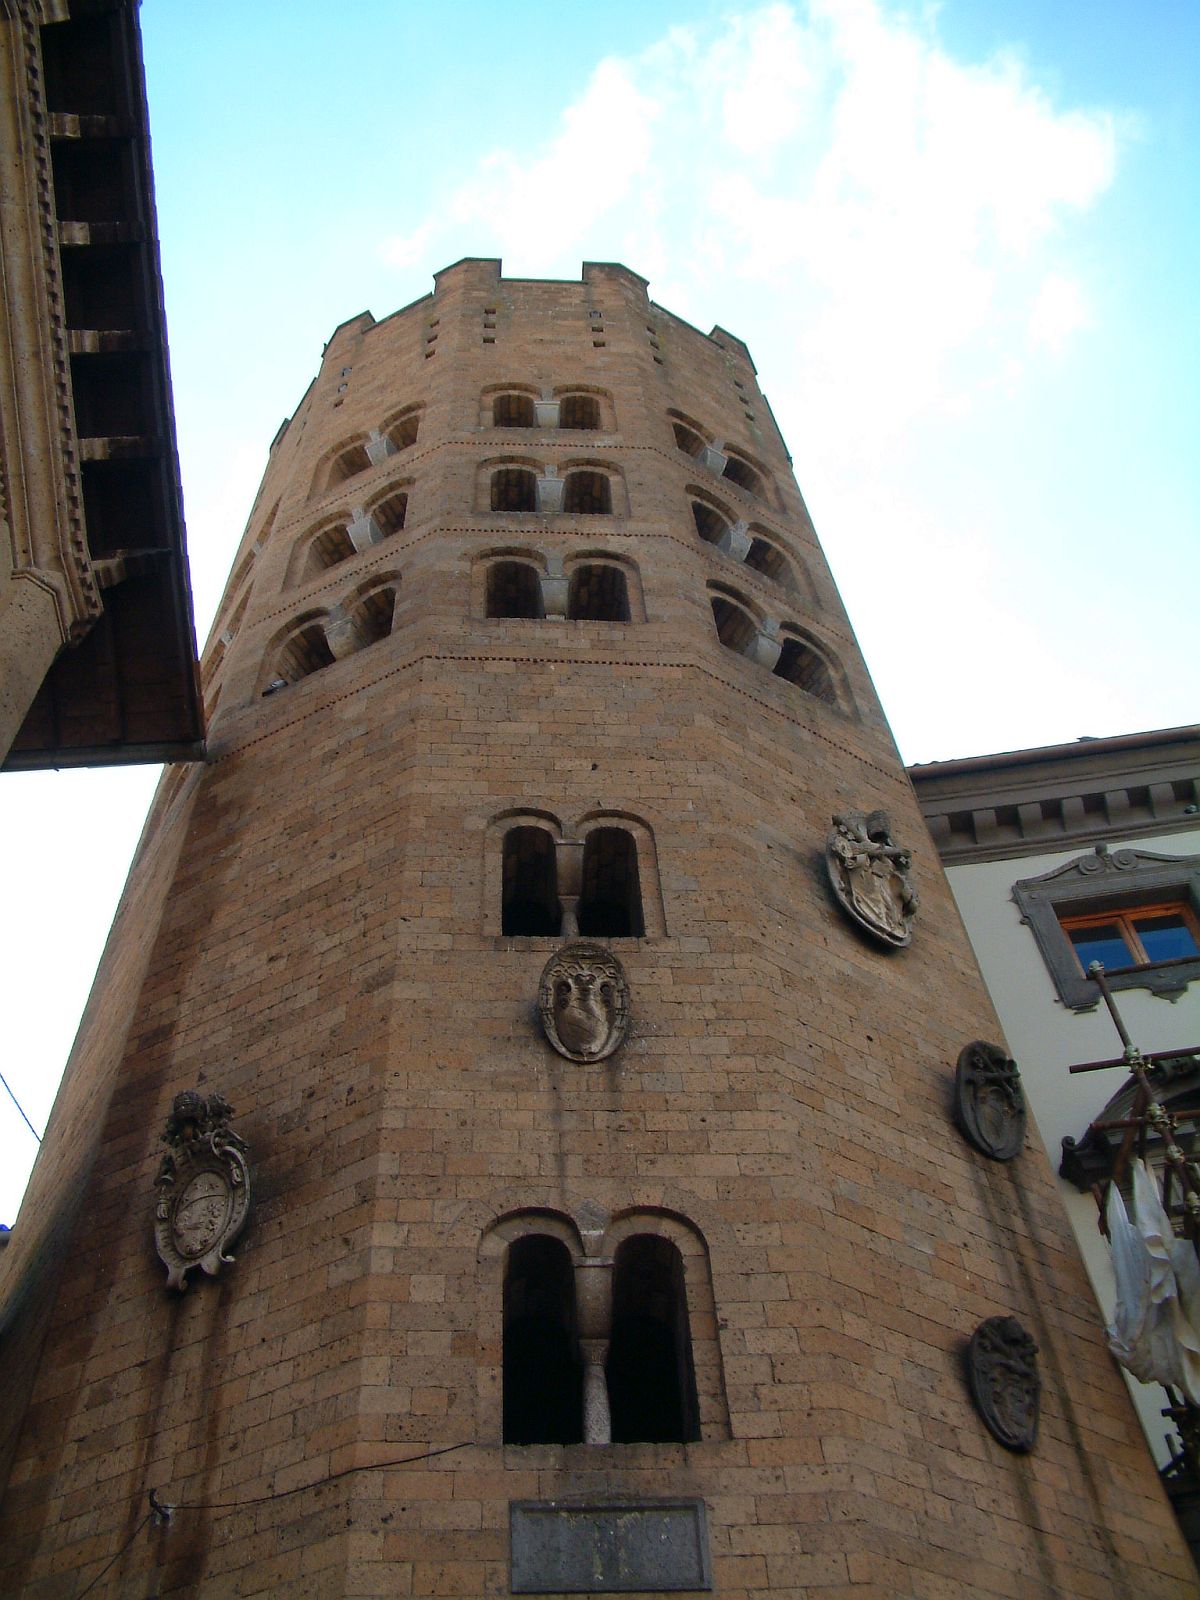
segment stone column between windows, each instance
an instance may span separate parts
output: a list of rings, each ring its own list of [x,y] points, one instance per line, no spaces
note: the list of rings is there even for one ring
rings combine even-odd
[[[574,938],[578,936],[577,909],[582,887],[582,872],[585,841],[561,840],[556,842],[556,869],[558,893],[561,911],[561,937]]]
[[[543,608],[546,620],[562,620],[566,619],[569,597],[569,581],[565,574],[563,556],[553,553],[547,556],[547,569],[540,577]]]
[[[605,1369],[610,1345],[612,1325],[612,1292],[613,1260],[609,1258],[587,1258],[575,1261],[576,1306],[580,1348],[583,1358],[583,1428],[585,1444],[611,1444],[611,1417]]]

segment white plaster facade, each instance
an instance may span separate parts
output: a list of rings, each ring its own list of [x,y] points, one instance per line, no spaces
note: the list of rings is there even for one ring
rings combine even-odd
[[[1053,1166],[1057,1169],[1064,1135],[1078,1138],[1127,1079],[1121,1068],[1074,1075],[1067,1070],[1074,1063],[1119,1057],[1122,1046],[1105,1006],[1076,1012],[1060,1002],[1041,953],[1011,894],[1016,881],[1040,876],[1077,858],[1083,852],[1074,850],[948,867],[949,880],[989,991],[1005,1028],[1009,1050],[1019,1064],[1030,1112]],[[1145,1052],[1200,1045],[1200,983],[1193,983],[1173,1000],[1134,988],[1117,993],[1117,1005],[1134,1042]],[[1104,1315],[1111,1317],[1114,1291],[1108,1244],[1098,1230],[1095,1200],[1061,1178],[1061,1193]],[[1168,1425],[1160,1414],[1165,1398],[1160,1387],[1128,1381],[1157,1460],[1166,1462]],[[1128,845],[1164,856],[1200,855],[1200,825],[1195,831],[1129,839]]]
[[[1019,1067],[1032,1120],[1031,1136],[1040,1137],[1057,1172],[1065,1136],[1079,1140],[1129,1078],[1121,1067],[1071,1075],[1071,1065],[1122,1057],[1121,1039],[1103,1002],[1077,1009],[1064,1002],[1032,929],[1012,893],[1016,883],[1042,877],[1101,850],[1113,857],[1123,850],[1177,859],[1200,858],[1200,728],[1192,727],[932,764],[909,770],[988,989]],[[1117,987],[1116,1003],[1133,1042],[1144,1052],[1200,1050],[1200,974],[1191,966],[1181,974],[1182,987],[1167,995],[1141,987]],[[1096,1339],[1113,1312],[1114,1286],[1108,1243],[1099,1230],[1095,1199],[1060,1177],[1060,1192],[1098,1299]],[[1145,1386],[1125,1374],[1155,1458],[1165,1464],[1172,1425],[1160,1414],[1167,1397],[1158,1385]],[[1100,870],[1088,886],[1111,881],[1116,894],[1128,889],[1127,873]],[[1196,906],[1195,872],[1186,896]]]

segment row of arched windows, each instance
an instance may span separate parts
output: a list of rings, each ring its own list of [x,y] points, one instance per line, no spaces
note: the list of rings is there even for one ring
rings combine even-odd
[[[566,391],[550,396],[527,386],[514,385],[483,393],[480,418],[484,427],[525,430],[542,429],[597,432],[607,423],[611,427],[611,398],[602,391]],[[322,494],[417,443],[423,407],[414,403],[393,414],[378,428],[338,446],[323,458],[314,475],[310,495]],[[769,468],[745,452],[718,439],[699,422],[674,409],[669,412],[677,448],[752,497],[773,502],[775,494]],[[492,510],[610,510],[612,506],[507,504],[507,491],[493,481]]]
[[[345,512],[325,518],[298,543],[289,566],[285,586],[294,587],[310,582],[326,570],[367,551],[405,528],[411,480],[391,485],[347,516]],[[579,515],[612,515],[614,498],[610,472],[594,467],[569,468],[563,476],[541,475],[530,465],[509,464],[492,468],[486,479],[487,509],[507,513],[559,511]],[[788,553],[766,527],[737,518],[728,505],[696,485],[687,487],[697,537],[730,558],[782,587],[800,592],[811,602],[815,598],[811,580],[799,559]]]
[[[637,580],[636,566],[626,558],[595,553],[576,557],[553,573],[536,553],[510,550],[482,557],[482,616],[491,619],[526,620],[560,619],[622,624],[644,620],[640,586],[630,593]],[[726,584],[710,580],[707,589],[716,635],[721,644],[833,708],[848,709],[850,702],[845,677],[825,644],[797,623],[772,619],[750,596]],[[262,673],[263,692],[273,692],[390,633],[399,575],[373,576],[337,606],[303,612],[273,643]]]

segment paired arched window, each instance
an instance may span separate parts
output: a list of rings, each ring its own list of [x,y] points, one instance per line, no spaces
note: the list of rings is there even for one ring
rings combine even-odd
[[[533,512],[537,510],[537,476],[531,469],[517,466],[506,466],[493,470],[490,480],[490,507],[492,511],[509,512]]]
[[[562,917],[557,885],[556,842],[550,832],[542,827],[524,825],[511,828],[504,835],[502,875],[502,933],[506,936],[555,937],[559,933]]]
[[[365,445],[360,442],[348,447],[336,456],[330,465],[325,487],[331,488],[368,469],[371,464]]]
[[[261,693],[269,696],[347,656],[389,637],[392,630],[399,581],[394,575],[386,579],[371,579],[330,609],[309,613],[278,637],[263,668]]]
[[[310,559],[307,565],[309,571],[325,570],[356,555],[356,550],[345,525],[337,524],[326,529],[313,540],[310,549]]]
[[[288,638],[279,650],[275,672],[267,689],[271,690],[297,681],[331,664],[335,658],[328,644],[321,620],[313,620],[298,627]]]
[[[728,595],[718,592],[710,592],[710,601],[715,626],[719,640],[724,647],[742,655],[749,654],[759,633],[758,621],[747,606],[740,605]]]
[[[567,619],[614,622],[630,622],[631,614],[626,574],[618,564],[581,562],[571,568],[568,590]]]
[[[674,421],[673,426],[674,437],[677,448],[690,457],[696,457],[704,447],[705,441],[699,433],[681,421]]]
[[[600,403],[595,395],[584,393],[568,393],[560,397],[559,406],[559,427],[563,429],[584,430],[598,430],[601,426],[601,416]]]
[[[722,586],[710,585],[709,592],[715,628],[723,646],[758,663],[814,698],[834,707],[841,706],[837,670],[827,658],[823,648],[794,624],[782,624],[774,631],[767,630],[761,613],[743,596]]]
[[[723,514],[711,503],[693,499],[691,505],[694,520],[698,535],[706,542],[716,545],[732,525],[733,519]]]
[[[612,514],[612,494],[610,480],[605,473],[590,469],[577,469],[567,473],[565,478],[562,508],[564,512],[576,514]]]
[[[727,458],[722,475],[746,492],[758,498],[764,498],[763,477],[742,455],[725,450]]]
[[[343,517],[325,523],[314,535],[310,533],[298,540],[289,564],[288,587],[311,581],[327,570],[364,552],[403,529],[407,514],[408,498],[407,485],[403,488],[395,488],[363,509],[356,509],[348,521]]]
[[[472,613],[490,618],[513,618],[625,623],[644,618],[638,574],[634,564],[600,550],[564,558],[538,550],[504,549],[485,554],[478,559],[473,586]]]
[[[388,495],[370,507],[368,514],[383,537],[389,537],[402,530],[406,520],[408,505],[408,495],[406,491],[400,490]]]
[[[506,1255],[503,1294],[503,1436],[505,1444],[579,1443],[583,1438],[582,1375],[575,1324],[574,1272],[570,1254],[562,1240],[547,1234],[529,1233],[511,1242]]]
[[[784,637],[779,659],[772,670],[778,676],[793,684],[804,692],[828,704],[837,705],[838,699],[830,667],[818,650],[802,638],[793,635]]]
[[[660,1233],[632,1233],[619,1242],[611,1264],[574,1261],[564,1241],[550,1233],[530,1232],[511,1241],[506,1254],[503,1293],[503,1435],[505,1444],[567,1444],[585,1441],[584,1369],[576,1304],[578,1271],[612,1274],[584,1330],[602,1402],[589,1408],[590,1443],[685,1442],[701,1438],[683,1262],[678,1246]]]
[[[494,395],[492,402],[492,422],[494,427],[532,428],[536,426],[537,422],[534,400],[529,394],[517,392],[507,392]]]
[[[758,535],[752,535],[749,549],[744,558],[744,564],[784,587],[793,588],[795,583],[790,563],[778,546]]]
[[[398,451],[409,448],[417,442],[421,416],[421,407],[413,406],[400,413],[382,430],[383,437],[387,439],[393,450]]]
[[[540,574],[535,566],[529,562],[507,559],[491,562],[487,570],[485,613],[489,618],[509,618],[538,619],[545,615],[542,594]]]
[[[573,859],[580,843],[558,839],[548,827],[518,823],[504,833],[501,874],[501,933],[505,936],[557,937],[560,933],[597,938],[644,937],[645,924],[636,839],[629,829],[609,824],[591,828],[582,843],[581,863]],[[560,855],[566,858],[560,873]]]
[[[603,938],[644,936],[644,926],[636,844],[632,834],[624,828],[606,826],[595,828],[587,835],[584,847],[581,890],[577,911],[579,935]]]

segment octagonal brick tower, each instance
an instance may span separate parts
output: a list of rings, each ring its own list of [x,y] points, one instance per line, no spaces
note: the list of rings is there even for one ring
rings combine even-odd
[[[11,1464],[0,1529],[0,1591],[75,1596],[110,1562],[99,1593],[299,1596],[711,1591],[726,1596],[1178,1596],[1196,1581],[1102,1336],[1040,1148],[989,1162],[950,1123],[949,1087],[960,1048],[1000,1032],[745,347],[718,327],[707,337],[647,300],[645,280],[619,265],[587,264],[578,283],[503,279],[498,261],[466,260],[437,275],[435,293],[378,323],[365,313],[335,330],[314,383],[278,436],[205,658],[209,762],[166,775],[147,827],[27,1200],[2,1261]],[[159,1136],[176,1094],[225,1095],[249,1150],[254,1200],[232,1264],[173,1293],[151,1243]],[[913,854],[922,903],[909,948],[886,949],[847,919],[827,887],[823,852],[833,813],[882,809]],[[541,970],[576,932],[621,963],[631,996],[626,1039],[601,1059],[556,1051],[537,1012]],[[1004,1450],[973,1409],[961,1367],[964,1341],[991,1315],[1014,1315],[1039,1345],[1042,1424],[1032,1454]],[[149,1490],[178,1509],[143,1528]]]

